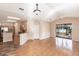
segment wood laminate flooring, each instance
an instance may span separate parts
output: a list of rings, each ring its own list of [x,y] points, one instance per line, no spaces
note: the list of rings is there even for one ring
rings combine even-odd
[[[0,49],[0,54],[1,52],[4,52],[4,54],[3,55],[8,55],[8,56],[12,56],[13,55],[13,56],[75,56],[76,54],[77,56],[79,55],[79,42],[73,42],[73,50],[72,51],[71,50],[66,50],[66,49],[58,48],[58,47],[56,47],[56,45],[55,45],[55,40],[53,38],[43,39],[43,40],[29,40],[26,43],[18,48],[16,48],[13,45],[11,47],[8,47],[8,48],[7,47],[4,47],[5,49],[3,50]],[[11,50],[11,49],[13,49]],[[7,50],[5,51],[5,50]],[[9,44],[10,45],[10,44]],[[12,47],[13,46],[13,47]],[[7,49],[6,48],[7,48]],[[7,51],[7,52],[6,52]]]

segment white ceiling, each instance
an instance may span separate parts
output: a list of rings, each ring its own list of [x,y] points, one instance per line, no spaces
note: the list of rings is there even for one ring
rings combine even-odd
[[[79,4],[70,4],[56,3],[39,3],[39,4],[38,8],[41,10],[41,14],[40,12],[39,16],[37,16],[33,13],[33,9],[34,10],[36,6],[35,7],[35,3],[0,3],[0,21],[1,21],[5,20],[3,21],[8,20],[7,17],[8,16],[18,17],[22,19],[23,20],[29,20],[38,19],[48,21],[50,21],[51,18],[53,20],[57,17],[79,17]],[[24,10],[25,11],[20,11],[19,8],[23,8]]]

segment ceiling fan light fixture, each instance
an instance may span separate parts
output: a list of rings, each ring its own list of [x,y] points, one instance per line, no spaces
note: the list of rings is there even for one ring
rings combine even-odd
[[[37,15],[40,14],[38,13],[42,11],[38,9],[38,3],[36,3],[36,9],[32,11]]]

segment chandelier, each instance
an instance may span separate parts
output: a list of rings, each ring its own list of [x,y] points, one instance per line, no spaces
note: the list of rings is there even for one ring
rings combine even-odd
[[[38,9],[38,3],[36,3],[36,8],[33,12],[37,15],[40,14],[38,13],[42,11]]]

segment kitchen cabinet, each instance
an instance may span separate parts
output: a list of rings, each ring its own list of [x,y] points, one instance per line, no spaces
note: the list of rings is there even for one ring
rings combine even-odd
[[[72,50],[72,40],[63,38],[56,38],[56,46],[60,48],[63,48],[67,49]]]
[[[12,35],[13,37],[12,32],[3,32],[3,42],[13,41],[13,38]]]
[[[72,40],[67,39],[66,42],[66,48],[72,50]]]
[[[62,47],[63,43],[63,39],[59,38],[56,38],[56,43],[57,47]]]
[[[27,33],[21,33],[20,36],[20,45],[22,45],[26,43],[28,39],[27,37]]]
[[[63,48],[67,48],[67,40],[65,39],[63,39]]]

